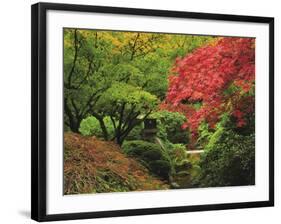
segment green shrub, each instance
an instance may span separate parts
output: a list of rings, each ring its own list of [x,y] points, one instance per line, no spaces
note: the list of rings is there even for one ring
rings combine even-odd
[[[144,160],[151,161],[155,160],[159,160],[163,159],[162,153],[158,150],[153,149],[145,152],[144,152],[142,156]]]
[[[192,164],[187,153],[187,149],[185,145],[181,144],[173,144],[168,142],[168,144],[166,141],[165,147],[169,149],[168,153],[169,153],[170,161],[172,169],[172,176],[176,177],[181,176],[185,176],[189,175],[190,172],[192,167]]]
[[[184,171],[189,171],[192,167],[192,165],[190,161],[186,159],[185,159],[183,160],[182,160],[179,162],[175,164],[175,169],[177,174],[178,173]]]
[[[134,140],[130,141],[125,141],[122,146],[123,151],[127,154],[130,155],[141,155],[146,152],[151,150],[155,150],[161,152],[161,150],[160,146],[154,143],[149,142],[141,140]]]
[[[163,140],[167,140],[172,143],[181,143],[186,144],[188,143],[189,135],[188,131],[181,128],[182,124],[187,121],[186,120],[185,116],[177,112],[176,112],[163,111],[165,110],[154,113],[151,117],[157,119],[157,125],[158,131],[157,136]]]
[[[176,162],[178,161],[185,160],[183,159],[187,158],[187,150],[185,145],[181,144],[175,144],[168,142],[167,143],[166,141],[165,146],[169,151],[169,154],[171,158],[172,159],[176,161]]]
[[[250,135],[239,135],[233,131],[229,130],[224,130],[224,131],[217,140],[217,141],[210,145],[205,150],[204,154],[203,154],[199,163],[200,169],[199,176],[196,181],[201,187],[220,186],[252,185],[255,183],[255,138],[254,134]]]
[[[171,169],[171,165],[170,163],[163,154],[160,145],[153,143],[140,140],[135,140],[133,141],[125,141],[122,146],[122,150],[128,155],[136,158],[137,159],[144,165],[154,174],[167,180]]]
[[[89,116],[81,121],[79,131],[82,135],[87,136],[95,136],[101,138],[103,138],[103,133],[99,122],[95,117],[91,116]],[[104,122],[108,132],[109,138],[112,138],[114,134],[114,129],[111,121],[109,117],[105,117],[104,120]]]
[[[152,161],[149,163],[150,169],[153,173],[165,179],[168,179],[169,177],[170,172],[171,170],[171,166],[169,162],[164,160],[155,160],[157,161]]]

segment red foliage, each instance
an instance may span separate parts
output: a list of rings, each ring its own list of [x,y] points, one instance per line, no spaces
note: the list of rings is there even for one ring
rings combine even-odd
[[[94,137],[85,137],[78,134],[67,132],[69,133],[64,133],[64,194],[78,194],[85,193],[102,192],[129,191],[155,190],[158,189],[168,189],[169,187],[166,183],[157,178],[152,176],[146,168],[133,158],[128,157],[123,154],[119,146],[113,142],[105,141],[100,140]]]
[[[227,37],[218,39],[215,43],[202,47],[192,53],[181,59],[177,59],[175,65],[169,78],[169,87],[165,103],[161,106],[174,111],[179,111],[186,114],[188,121],[182,128],[189,127],[192,131],[196,130],[201,121],[205,120],[209,123],[210,127],[214,127],[222,113],[227,112],[231,114],[237,118],[237,126],[241,127],[246,124],[243,118],[246,113],[250,112],[246,105],[254,105],[254,95],[250,96],[249,91],[254,88],[255,74],[255,38],[243,38]]]

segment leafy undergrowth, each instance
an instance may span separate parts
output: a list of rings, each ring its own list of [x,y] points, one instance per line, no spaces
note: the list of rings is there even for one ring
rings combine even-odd
[[[130,158],[123,154],[119,146],[112,142],[101,141],[94,137],[84,137],[78,134],[66,133],[64,135],[64,194],[93,193],[117,192],[136,191],[149,190],[168,189],[169,185],[166,183],[151,175],[147,169],[138,162],[132,158]]]

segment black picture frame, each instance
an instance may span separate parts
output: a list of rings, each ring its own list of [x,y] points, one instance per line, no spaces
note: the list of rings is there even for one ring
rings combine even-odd
[[[32,159],[31,172],[32,177],[31,184],[31,218],[38,221],[46,221],[78,219],[107,217],[139,215],[169,213],[230,209],[261,207],[274,206],[274,18],[249,16],[231,15],[174,11],[169,11],[145,9],[127,8],[81,5],[46,3],[37,3],[32,6],[32,16],[31,21],[32,29],[31,33],[32,39],[31,57],[32,61],[31,69],[32,75],[32,87],[31,91],[32,99],[31,117],[32,135],[32,152],[31,161]],[[121,210],[94,212],[59,214],[50,215],[46,214],[46,130],[47,126],[46,113],[47,108],[46,101],[46,39],[47,35],[46,30],[46,12],[49,10],[57,10],[81,12],[95,12],[116,14],[164,17],[186,18],[225,21],[245,22],[249,22],[269,24],[269,121],[269,200],[265,201],[203,205],[170,207],[148,208],[143,209]]]

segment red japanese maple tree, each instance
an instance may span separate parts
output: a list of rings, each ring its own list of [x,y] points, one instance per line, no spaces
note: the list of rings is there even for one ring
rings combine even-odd
[[[174,111],[180,111],[186,115],[188,121],[183,126],[183,128],[189,127],[192,131],[196,131],[200,123],[204,120],[212,127],[217,123],[221,115],[226,112],[236,117],[236,123],[239,128],[247,124],[244,118],[247,113],[253,112],[254,108],[255,63],[255,38],[246,38],[226,37],[224,38],[219,38],[214,42],[197,50],[181,59],[177,59],[171,75],[169,77],[169,86],[167,95],[162,107]]]

